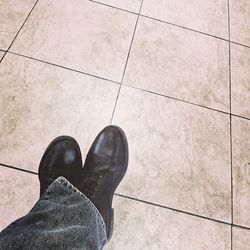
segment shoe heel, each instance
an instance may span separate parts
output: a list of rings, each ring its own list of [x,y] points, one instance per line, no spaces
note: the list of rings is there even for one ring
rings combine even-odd
[[[111,208],[110,213],[110,218],[111,216],[110,223],[109,232],[107,237],[107,241],[109,242],[112,236],[113,232],[114,217],[114,210],[115,209]]]

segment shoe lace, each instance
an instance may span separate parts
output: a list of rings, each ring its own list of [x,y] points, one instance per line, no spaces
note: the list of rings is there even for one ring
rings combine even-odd
[[[86,196],[94,198],[96,197],[96,193],[98,190],[103,181],[103,179],[104,175],[98,172],[90,171],[84,171],[83,173],[84,177],[82,182],[81,185],[80,189]]]

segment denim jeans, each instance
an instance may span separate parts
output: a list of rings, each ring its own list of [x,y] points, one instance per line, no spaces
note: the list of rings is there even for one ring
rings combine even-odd
[[[3,250],[26,249],[24,250],[34,249],[38,250],[55,249],[102,249],[107,240],[105,224],[99,212],[92,202],[63,177],[58,177],[51,185],[34,206],[28,214],[12,223],[0,233],[0,249]]]

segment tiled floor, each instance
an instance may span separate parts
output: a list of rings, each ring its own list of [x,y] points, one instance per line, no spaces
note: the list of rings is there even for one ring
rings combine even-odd
[[[114,236],[105,249],[250,249],[250,5],[248,0],[194,0],[190,1],[150,0],[100,0],[96,1],[84,0],[69,1],[65,0],[0,0],[0,173],[1,185],[0,230],[15,219],[28,212],[38,197],[39,185],[36,174],[40,159],[49,142],[58,135],[67,134],[75,137],[80,143],[84,157],[92,141],[99,130],[109,124],[117,124],[124,129],[128,137],[130,149],[130,162],[128,171],[114,198],[115,218]]]

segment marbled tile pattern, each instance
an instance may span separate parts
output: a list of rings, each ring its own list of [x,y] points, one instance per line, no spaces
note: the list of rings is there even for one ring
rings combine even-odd
[[[241,228],[233,227],[233,249],[236,250],[250,250],[250,230],[243,229]]]
[[[73,5],[70,1],[64,0],[44,0],[39,1],[35,9],[15,42],[11,48],[12,51],[68,67],[113,80],[120,81],[123,73],[127,56],[129,49],[137,15],[118,10],[106,6],[94,3],[90,1],[75,0]]]
[[[130,165],[126,177],[117,192],[155,203],[180,209],[221,220],[230,221],[230,191],[229,116],[224,114],[179,102],[127,87],[122,87],[114,119],[114,123],[124,128],[128,137],[130,148]]]
[[[245,226],[250,228],[250,121],[239,118],[233,117],[232,123],[233,147],[233,183],[234,193],[233,197],[234,201],[233,205],[234,217],[234,223]]]
[[[250,1],[248,0],[230,0],[230,21],[231,27],[230,25],[231,31],[231,39],[236,42],[250,46]]]
[[[148,205],[147,204],[126,199],[116,196],[114,200],[115,216],[115,225],[113,238],[107,246],[106,250],[127,249],[149,249],[153,250],[166,249],[190,249],[194,250],[207,249],[230,250],[230,226],[202,219],[188,215],[171,211],[161,208]]]
[[[114,197],[115,223],[113,238],[105,249],[186,250],[215,249],[250,250],[250,164],[250,35],[250,5],[248,0],[73,0],[0,0],[0,76],[0,189],[1,193],[0,216],[0,229],[29,211],[39,197],[39,182],[36,175],[26,173],[17,168],[37,171],[41,157],[51,140],[60,135],[74,136],[81,146],[83,159],[97,133],[107,125],[113,123],[123,128],[128,137],[130,156],[128,171]],[[229,30],[232,42],[229,47]],[[10,169],[2,163],[16,168]],[[142,5],[139,20],[138,14]],[[9,47],[7,54],[2,57]]]
[[[231,44],[231,60],[232,68],[231,72],[232,76],[232,113],[249,118],[250,120],[250,48],[248,48],[234,44]]]
[[[210,34],[228,39],[228,17],[227,0],[211,0],[207,1],[199,0],[188,0],[190,1],[182,0],[144,0],[142,11],[142,14],[158,19],[202,32]]]
[[[124,81],[128,85],[148,90],[213,108],[225,111],[229,111],[229,107],[228,50],[228,43],[224,41],[176,27],[142,17],[139,21]]]
[[[0,165],[0,184],[1,182],[0,189],[1,196],[0,203],[1,212],[0,221],[0,231],[13,221],[17,219],[21,216],[26,215],[30,210],[38,199],[39,197],[39,185],[38,176],[31,174],[4,167]]]
[[[83,155],[84,155],[98,131],[110,122],[111,116],[118,90],[118,84],[113,83],[59,68],[46,64],[14,55],[8,54],[1,63],[0,68],[0,153],[1,163],[5,163],[11,165],[35,171],[37,171],[39,162],[44,151],[50,141],[55,137],[59,135],[66,134],[73,136],[79,141],[82,146]]]
[[[2,49],[7,50],[18,31],[21,27],[24,21],[28,15],[30,11],[34,5],[36,1],[37,0],[1,0],[0,3],[0,49]]]
[[[139,12],[142,0],[125,0],[127,1],[121,0],[97,0],[97,2],[98,2],[110,5],[111,6],[117,7],[125,10],[132,11],[136,13],[138,13]]]

